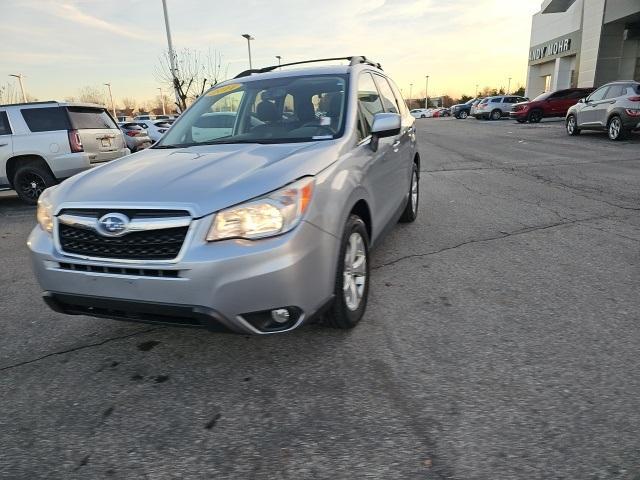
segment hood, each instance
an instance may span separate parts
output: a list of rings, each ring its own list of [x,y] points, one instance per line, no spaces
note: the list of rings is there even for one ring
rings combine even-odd
[[[52,192],[51,200],[56,209],[73,206],[78,207],[101,204],[107,207],[143,206],[157,208],[178,208],[190,210],[195,217],[200,217],[275,190],[303,176],[317,174],[337,158],[338,143],[334,141],[285,144],[232,144],[203,146],[172,150],[150,149],[116,160],[84,172],[65,181]]]

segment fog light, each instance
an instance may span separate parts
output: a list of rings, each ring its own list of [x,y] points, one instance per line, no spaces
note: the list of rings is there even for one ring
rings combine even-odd
[[[279,324],[283,324],[289,322],[290,318],[290,314],[288,310],[289,309],[279,308],[281,309],[276,309],[271,311],[271,316],[274,322],[278,323]]]

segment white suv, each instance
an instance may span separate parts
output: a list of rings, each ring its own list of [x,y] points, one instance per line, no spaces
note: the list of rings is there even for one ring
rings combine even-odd
[[[118,158],[130,153],[126,146],[121,132],[113,119],[103,107],[92,104],[82,104],[60,103],[52,101],[10,105],[0,105],[0,189],[15,189],[21,200],[34,205],[42,191],[64,179],[98,164]]]

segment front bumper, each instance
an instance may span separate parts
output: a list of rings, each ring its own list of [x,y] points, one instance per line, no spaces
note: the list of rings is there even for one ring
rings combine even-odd
[[[517,111],[511,111],[509,114],[510,118],[515,119],[519,119],[524,120],[528,118],[528,116],[529,110],[521,110]]]
[[[209,243],[203,240],[212,221],[210,216],[193,221],[182,252],[175,262],[140,262],[85,259],[60,253],[50,236],[35,226],[28,240],[35,275],[45,294],[45,299],[52,308],[60,312],[135,321],[206,327],[213,330],[224,329],[239,333],[264,334],[288,331],[300,326],[330,301],[334,287],[336,262],[339,240],[305,221],[292,231],[280,236],[257,241],[231,240]],[[289,308],[294,313],[290,322],[278,328],[265,327],[262,320],[272,309]]]

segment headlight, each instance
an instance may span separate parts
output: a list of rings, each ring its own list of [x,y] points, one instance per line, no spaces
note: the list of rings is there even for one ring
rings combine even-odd
[[[207,241],[215,241],[233,238],[256,239],[282,234],[294,228],[300,221],[309,206],[314,186],[314,178],[308,177],[297,181],[261,198],[218,212],[207,235]]]
[[[56,186],[45,189],[38,199],[37,208],[37,222],[44,231],[51,234],[53,230],[53,206],[50,201],[50,194]]]

